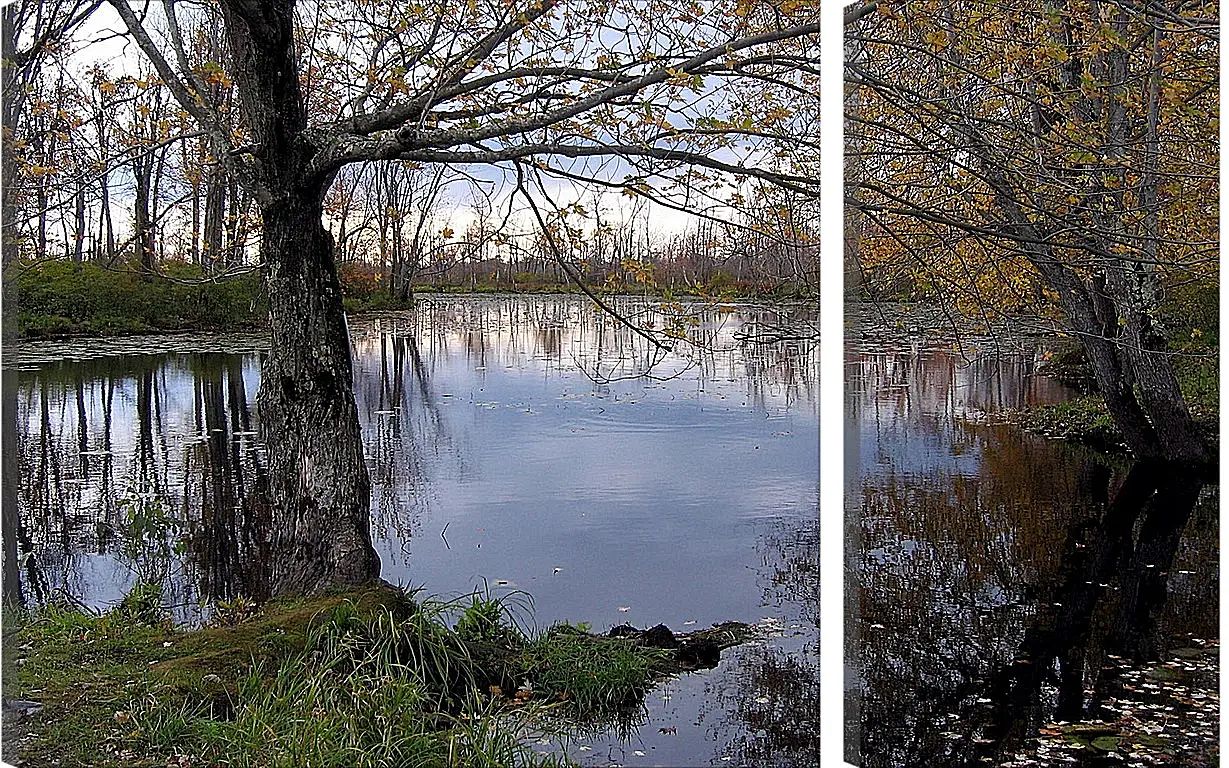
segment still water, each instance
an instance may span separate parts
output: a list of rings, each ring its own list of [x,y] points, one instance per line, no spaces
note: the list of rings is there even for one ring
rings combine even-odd
[[[1089,749],[1078,760],[1011,762],[1046,723],[1092,719],[1115,721],[1116,661],[1137,662],[1171,658],[1170,651],[1217,637],[1217,489],[1189,479],[1158,476],[1077,447],[1031,436],[1003,423],[1006,410],[1070,398],[1068,389],[1036,373],[1047,343],[1034,336],[942,336],[942,319],[918,320],[905,310],[893,316],[854,306],[851,310],[846,358],[846,552],[851,576],[847,596],[846,760],[866,768],[897,768],[992,765],[1142,765],[1146,763]],[[1180,711],[1167,713],[1167,738],[1182,739],[1193,723]]]
[[[733,619],[761,625],[764,639],[725,653],[719,668],[674,679],[651,694],[640,727],[622,735],[596,734],[572,746],[574,758],[598,765],[812,765],[817,754],[818,352],[815,309],[726,306],[700,312],[693,323],[629,301],[621,309],[661,328],[674,319],[703,342],[665,355],[581,300],[552,297],[431,297],[409,312],[351,319],[356,392],[373,486],[372,527],[385,579],[444,597],[489,587],[496,595],[519,590],[532,596],[536,624],[587,621],[598,631],[626,621],[642,627],[663,623],[678,631]],[[17,466],[15,551],[6,548],[6,568],[19,570],[22,598],[39,602],[59,590],[92,607],[115,603],[137,578],[161,582],[180,616],[190,619],[204,602],[260,593],[269,516],[263,500],[264,467],[255,402],[263,343],[261,337],[185,335],[142,339],[24,344],[6,352],[6,365],[15,368]]]

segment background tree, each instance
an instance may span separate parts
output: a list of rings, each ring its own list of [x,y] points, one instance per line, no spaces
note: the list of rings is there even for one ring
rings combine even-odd
[[[847,13],[847,37],[860,53],[846,67],[856,98],[847,101],[846,122],[860,176],[847,185],[847,204],[865,217],[858,247],[865,266],[910,263],[927,279],[961,295],[978,312],[988,311],[1005,295],[1014,306],[1041,294],[1061,307],[1065,321],[1084,346],[1105,404],[1133,452],[1140,457],[1202,462],[1210,455],[1180,392],[1161,319],[1164,288],[1195,279],[1215,279],[1218,89],[1216,8],[1215,3],[971,0],[952,3],[867,3]]]
[[[101,4],[101,0],[57,0],[53,2],[38,2],[34,0],[20,0],[7,5],[0,14],[0,42],[3,64],[0,68],[0,87],[3,93],[3,147],[2,210],[1,219],[3,263],[8,265],[17,255],[17,225],[18,167],[24,155],[25,144],[19,137],[36,133],[23,124],[23,116],[29,115],[28,102],[40,65],[81,22]]]

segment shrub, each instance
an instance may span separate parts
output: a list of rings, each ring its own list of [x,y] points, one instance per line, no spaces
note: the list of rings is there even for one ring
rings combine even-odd
[[[14,310],[18,335],[34,337],[138,333],[156,330],[251,328],[264,323],[265,311],[259,275],[255,271],[218,280],[206,280],[198,267],[184,264],[170,265],[167,271],[173,278],[143,275],[128,266],[108,270],[97,264],[51,261],[34,263],[18,262],[6,269],[6,313]]]

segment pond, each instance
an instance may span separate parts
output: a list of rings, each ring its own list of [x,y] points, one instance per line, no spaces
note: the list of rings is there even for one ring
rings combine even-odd
[[[1010,409],[1067,399],[1074,393],[1036,372],[1052,340],[1043,335],[949,333],[942,317],[919,317],[912,309],[850,306],[846,351],[846,550],[851,582],[847,600],[846,760],[866,768],[996,765],[1196,765],[1181,758],[1159,763],[1089,747],[1046,761],[1031,741],[1046,724],[1091,719],[1121,722],[1134,716],[1122,701],[1132,698],[1127,661],[1164,660],[1215,641],[1218,633],[1218,489],[1189,478],[1150,475],[1148,469],[1074,446],[1031,436],[1004,422]],[[1199,724],[1208,714],[1158,699],[1152,738],[1175,747],[1194,733],[1215,734],[1215,721]]]
[[[818,348],[814,307],[724,306],[667,310],[629,299],[618,305],[641,322],[690,328],[704,343],[664,355],[584,300],[562,297],[459,297],[424,297],[412,312],[350,318],[356,393],[373,487],[372,528],[385,579],[445,597],[483,588],[531,605],[539,628],[561,620],[589,622],[597,631],[622,623],[686,630],[732,619],[760,625],[763,639],[725,653],[717,669],[678,678],[653,691],[636,726],[621,733],[591,733],[569,747],[576,759],[600,765],[812,765],[818,745]],[[6,351],[6,376],[15,376],[17,484],[4,563],[28,602],[63,593],[90,607],[114,604],[137,579],[160,582],[179,617],[191,621],[205,603],[260,593],[269,522],[255,395],[260,381],[261,336],[188,335],[16,345]]]

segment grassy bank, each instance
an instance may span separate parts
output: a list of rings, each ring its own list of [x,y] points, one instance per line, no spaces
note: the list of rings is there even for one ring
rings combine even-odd
[[[5,270],[5,332],[26,338],[51,338],[116,335],[172,331],[229,331],[260,329],[267,325],[267,305],[257,270],[213,280],[191,264],[167,264],[159,275],[143,275],[135,264],[109,269],[90,263],[77,264],[67,261],[17,262]],[[722,274],[707,283],[672,288],[638,283],[611,282],[594,288],[604,294],[624,294],[663,298],[750,299],[781,300],[806,296],[791,284],[773,285],[735,281]],[[507,279],[488,277],[453,283],[446,281],[414,285],[414,294],[494,293],[543,294],[580,294],[577,286],[538,275],[523,274]],[[365,265],[343,264],[339,269],[345,307],[351,313],[404,309],[411,305],[393,298],[375,272]]]
[[[1025,429],[1048,437],[1081,443],[1099,450],[1117,452],[1125,450],[1124,438],[1107,411],[1103,398],[1094,391],[1090,369],[1081,349],[1071,348],[1055,354],[1052,364],[1042,368],[1041,373],[1055,377],[1082,390],[1085,394],[1066,402],[1035,407],[1021,411],[1016,416],[1017,422]],[[1184,397],[1198,427],[1212,445],[1217,445],[1219,434],[1219,392],[1218,349],[1214,346],[1179,342],[1173,346],[1177,354],[1174,358],[1175,371]]]
[[[1161,324],[1167,329],[1168,343],[1180,388],[1196,424],[1214,447],[1219,441],[1219,289],[1215,281],[1188,281],[1166,286],[1166,300],[1161,313]],[[1084,394],[1068,402],[1027,409],[1016,414],[1016,421],[1027,430],[1050,437],[1081,443],[1102,451],[1125,452],[1124,439],[1107,412],[1103,399],[1096,393],[1091,368],[1082,347],[1073,342],[1055,351],[1039,372],[1075,387]]]
[[[4,271],[6,327],[21,337],[42,338],[81,335],[113,335],[164,331],[253,329],[264,325],[267,312],[262,295],[259,275],[254,272],[215,281],[207,279],[198,268],[188,265],[169,265],[164,276],[144,275],[134,268],[106,269],[94,264],[76,264],[64,261],[48,261],[36,263],[15,263]]]
[[[114,610],[97,616],[74,608],[50,606],[17,618],[17,683],[6,696],[38,703],[42,708],[5,728],[6,758],[19,751],[23,765],[167,766],[214,765],[253,766],[507,766],[560,764],[561,755],[539,753],[524,745],[543,729],[611,720],[637,706],[654,681],[680,669],[674,653],[633,639],[597,636],[566,624],[531,633],[517,621],[514,606],[478,594],[452,601],[423,600],[386,586],[273,603],[258,609],[238,601],[217,612],[213,625],[189,631],[172,627],[161,608],[157,589],[137,589]]]

